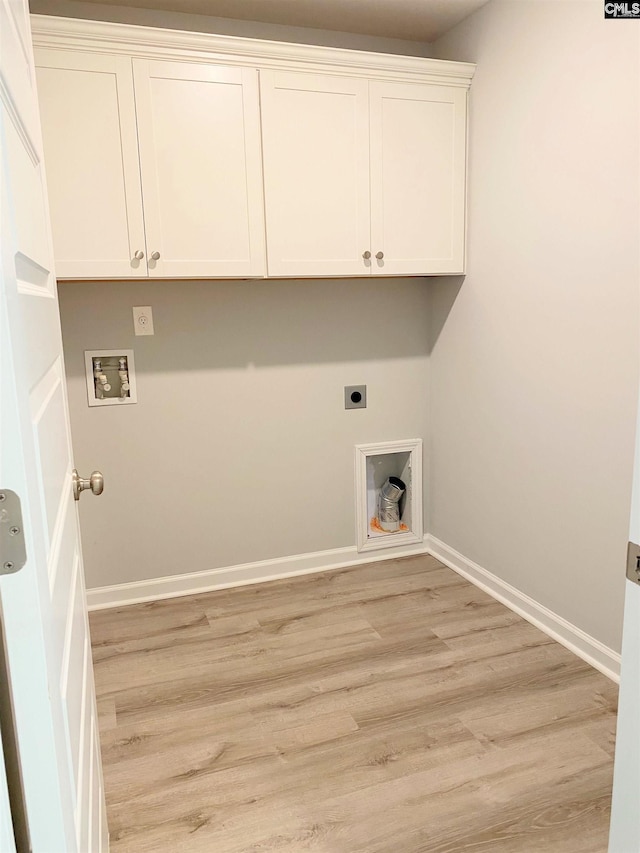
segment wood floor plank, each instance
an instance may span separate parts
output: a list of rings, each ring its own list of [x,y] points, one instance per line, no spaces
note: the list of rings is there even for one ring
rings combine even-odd
[[[141,853],[176,850],[186,853],[417,853],[602,853],[606,850],[617,693],[615,685],[532,626],[429,556],[365,564],[354,568],[93,613],[91,623],[112,853]]]
[[[469,819],[482,821],[481,815],[508,817],[516,804],[528,803],[531,797],[538,804],[538,795],[556,780],[571,780],[577,775],[608,764],[608,758],[602,751],[579,740],[575,748],[561,736],[544,743],[522,745],[511,752],[490,750],[441,765],[436,773],[430,768],[381,782],[345,795],[314,802],[312,823],[310,814],[306,829],[316,828],[318,835],[330,849],[356,851],[415,850],[410,841],[411,832],[419,839],[426,825],[431,825],[430,837],[435,843],[436,837],[453,833],[458,840],[467,833]],[[548,761],[548,750],[553,750],[556,757],[552,763]],[[400,844],[398,837],[407,836],[406,847]],[[308,849],[317,849],[311,843]]]

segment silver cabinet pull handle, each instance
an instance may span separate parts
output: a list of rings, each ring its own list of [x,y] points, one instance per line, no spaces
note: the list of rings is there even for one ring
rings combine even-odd
[[[376,259],[381,260],[384,258],[384,253],[381,251],[380,251],[375,254]]]
[[[158,251],[154,251],[150,256],[152,260],[156,260],[160,259],[160,254]]]
[[[144,258],[144,254],[145,253],[140,250],[139,250],[134,253],[134,259],[138,260],[142,260]]]
[[[90,489],[94,495],[99,495],[103,492],[104,486],[104,479],[103,474],[99,471],[93,471],[89,479],[84,479],[79,476],[77,469],[73,469],[72,476],[73,494],[74,500],[78,501],[83,490]]]
[[[362,255],[363,259],[367,260],[371,258],[371,252],[368,250],[366,250]]]

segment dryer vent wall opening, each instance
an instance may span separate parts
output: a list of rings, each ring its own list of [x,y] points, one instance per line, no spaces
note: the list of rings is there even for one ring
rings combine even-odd
[[[356,501],[357,545],[359,551],[373,550],[415,543],[423,544],[422,491],[422,440],[416,439],[356,446]]]

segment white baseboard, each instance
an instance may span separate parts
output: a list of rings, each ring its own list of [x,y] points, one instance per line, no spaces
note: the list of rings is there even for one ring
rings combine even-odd
[[[97,610],[198,593],[348,567],[365,563],[427,553],[424,541],[417,544],[388,548],[376,555],[369,552],[360,554],[355,547],[347,547],[237,565],[194,573],[175,575],[91,589],[86,590],[88,610]]]
[[[453,549],[428,533],[425,537],[427,552],[480,588],[518,614],[615,682],[619,682],[621,658],[619,654],[566,620]]]
[[[423,543],[394,547],[377,553],[367,552],[359,553],[355,547],[340,548],[220,568],[201,572],[163,577],[87,590],[87,602],[89,610],[97,610],[251,584],[348,567],[370,562],[426,553],[430,554],[537,627],[612,680],[619,681],[620,655],[577,627],[428,533]]]

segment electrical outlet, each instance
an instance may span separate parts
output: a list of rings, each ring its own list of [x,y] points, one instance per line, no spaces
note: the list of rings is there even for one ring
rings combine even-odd
[[[154,335],[154,331],[152,310],[151,306],[139,306],[133,308],[134,331],[136,336],[141,335]]]

